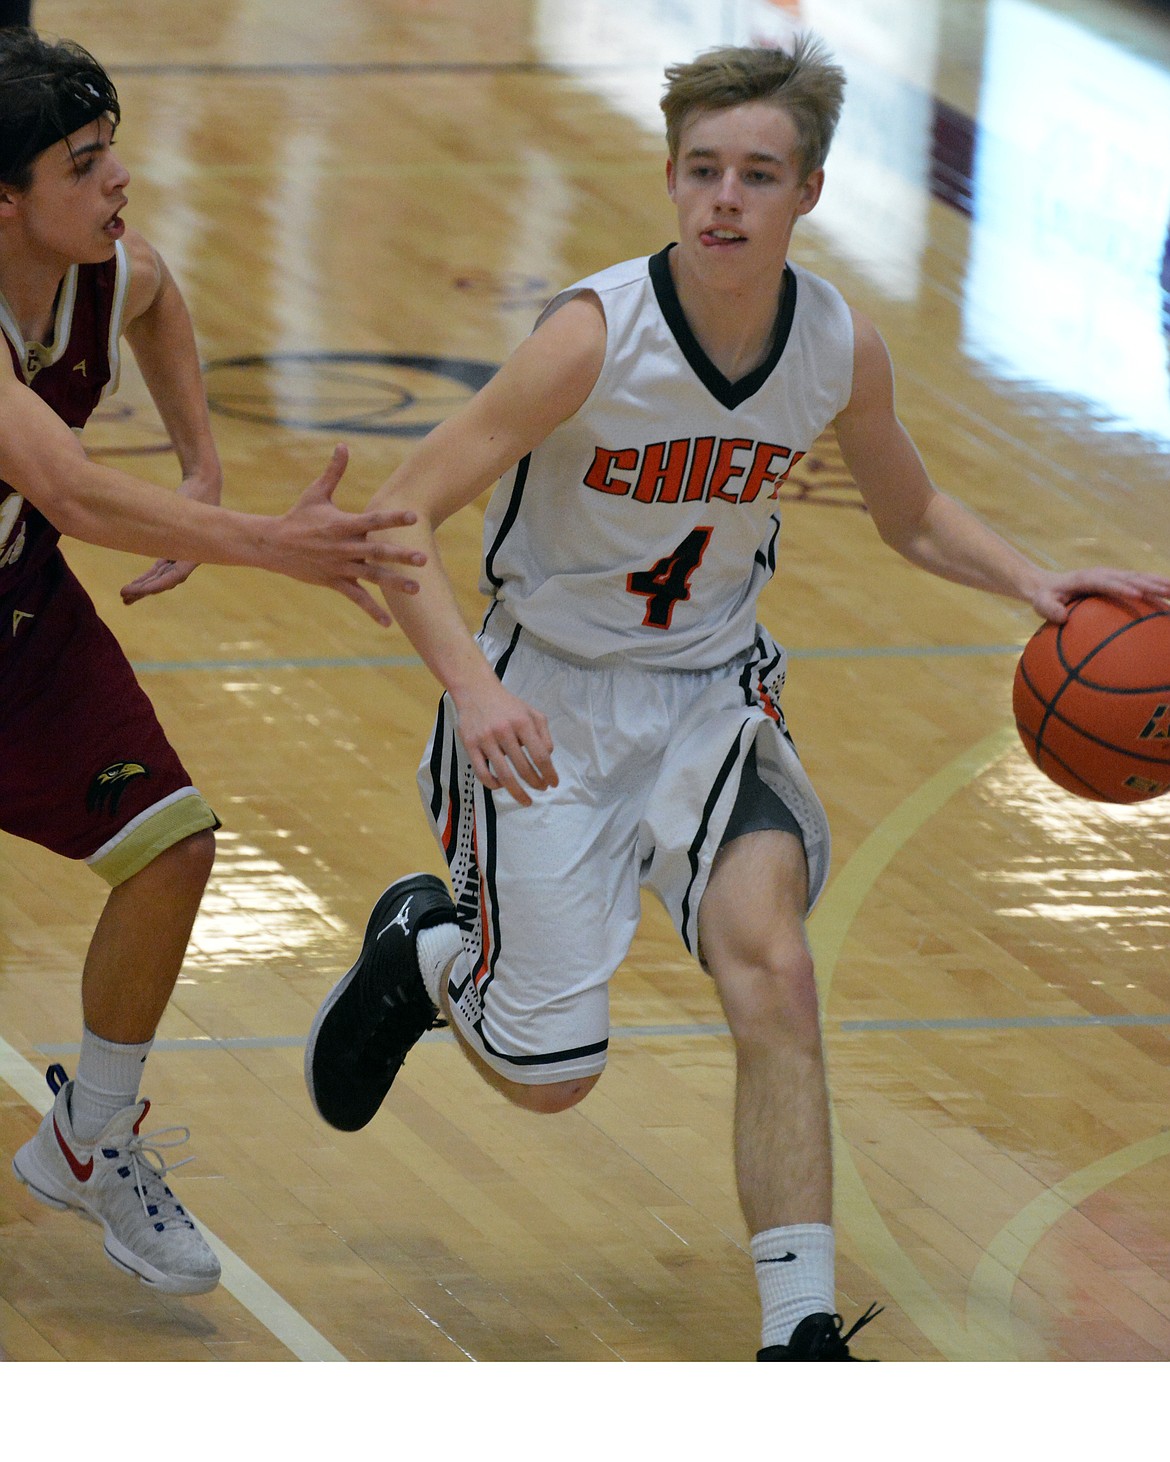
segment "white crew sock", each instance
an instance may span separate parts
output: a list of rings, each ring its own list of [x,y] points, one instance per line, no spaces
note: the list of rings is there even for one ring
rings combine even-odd
[[[423,929],[417,936],[416,946],[420,972],[424,985],[433,1004],[441,1010],[439,993],[455,958],[463,952],[462,938],[458,925],[453,922],[446,922]]]
[[[70,1098],[70,1117],[75,1135],[82,1141],[93,1141],[114,1115],[137,1102],[142,1069],[153,1044],[153,1039],[141,1044],[117,1044],[106,1041],[84,1028],[76,1076]]]
[[[805,1224],[773,1228],[754,1235],[751,1244],[762,1309],[762,1345],[787,1344],[800,1321],[812,1313],[835,1313],[835,1245],[833,1230],[828,1225]]]

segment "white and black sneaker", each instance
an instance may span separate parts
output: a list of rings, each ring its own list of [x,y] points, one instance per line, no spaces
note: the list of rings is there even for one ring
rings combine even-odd
[[[382,895],[371,914],[357,961],[327,996],[316,1017],[307,1039],[304,1065],[306,1084],[315,1109],[328,1124],[342,1131],[358,1131],[374,1117],[410,1050],[430,1027],[443,1022],[424,985],[418,963],[417,934],[426,927],[455,922],[456,910],[445,883],[431,874],[416,874],[396,881]]]
[[[143,1134],[139,1130],[151,1104],[146,1099],[117,1113],[93,1141],[81,1142],[73,1130],[69,1105],[73,1084],[59,1064],[49,1067],[46,1078],[56,1100],[33,1137],[18,1150],[12,1162],[15,1174],[41,1202],[58,1209],[72,1209],[104,1228],[105,1252],[113,1264],[152,1287],[171,1294],[200,1294],[216,1287],[222,1274],[219,1260],[165,1182],[169,1168],[161,1151],[184,1143],[190,1135],[185,1126]]]

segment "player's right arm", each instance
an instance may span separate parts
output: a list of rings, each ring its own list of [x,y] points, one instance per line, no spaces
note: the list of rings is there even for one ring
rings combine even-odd
[[[375,531],[405,527],[411,519],[398,510],[388,509],[353,515],[336,508],[330,499],[348,461],[344,448],[336,449],[326,469],[286,514],[272,516],[241,513],[171,493],[124,473],[90,461],[73,431],[10,369],[0,368],[0,478],[42,513],[61,533],[101,546],[154,557],[263,568],[340,591],[384,626],[392,622],[390,615],[363,586],[363,580],[390,591],[414,592],[418,584],[389,565],[419,563],[415,547],[374,538]]]
[[[950,581],[1028,602],[1041,617],[1063,623],[1075,598],[1087,594],[1116,594],[1164,603],[1170,594],[1170,577],[1105,567],[1058,572],[1041,568],[952,497],[938,491],[931,482],[915,446],[895,414],[893,370],[886,345],[871,322],[854,312],[855,344],[853,390],[848,406],[837,416],[835,426],[842,453],[883,541],[912,563]]]
[[[370,508],[392,506],[416,514],[416,525],[399,536],[426,554],[426,566],[418,571],[419,592],[395,607],[398,621],[431,671],[449,693],[458,715],[460,734],[477,776],[489,789],[505,788],[525,806],[532,800],[522,784],[538,789],[557,784],[546,718],[506,690],[480,650],[462,615],[436,546],[434,531],[445,519],[471,503],[584,404],[598,378],[605,358],[606,334],[604,315],[595,295],[575,296],[542,322],[475,397],[433,431],[372,499]]]

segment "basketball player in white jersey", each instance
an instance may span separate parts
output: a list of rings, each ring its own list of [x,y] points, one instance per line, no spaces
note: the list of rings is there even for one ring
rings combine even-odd
[[[879,334],[829,284],[786,260],[794,224],[817,204],[845,78],[816,41],[804,38],[793,52],[724,48],[667,71],[667,187],[678,211],[679,241],[656,255],[617,265],[560,294],[491,383],[427,439],[370,504],[413,510],[427,557],[416,598],[395,607],[401,624],[446,691],[418,779],[449,863],[454,894],[428,874],[398,879],[375,906],[358,960],[326,999],[309,1036],[305,1075],[317,1111],[335,1127],[354,1131],[374,1116],[409,1048],[443,1012],[484,1080],[522,1107],[551,1114],[577,1104],[599,1079],[607,1057],[608,983],[636,931],[640,886],[652,888],[713,980],[736,1043],[735,1164],[763,1308],[762,1360],[852,1360],[842,1322],[835,1309],[829,1112],[806,914],[826,882],[830,839],[824,813],[789,740],[779,706],[786,657],[755,617],[758,593],[774,569],[783,478],[830,424],[881,537],[911,562],[958,582],[1023,600],[1054,621],[1082,593],[1170,594],[1170,580],[1119,571],[1043,572],[932,485],[894,410],[891,364]],[[432,531],[503,475],[487,513],[482,587],[491,601],[478,638],[464,627]]]

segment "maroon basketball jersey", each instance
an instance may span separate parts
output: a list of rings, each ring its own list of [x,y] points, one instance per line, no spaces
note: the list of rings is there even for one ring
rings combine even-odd
[[[0,295],[0,324],[16,374],[72,429],[82,428],[108,388],[117,388],[118,344],[128,273],[125,250],[119,241],[114,258],[102,264],[72,266],[62,282],[55,311],[53,340],[47,345],[25,343],[7,302]],[[0,598],[22,587],[50,557],[58,541],[59,531],[7,484],[0,481]]]

